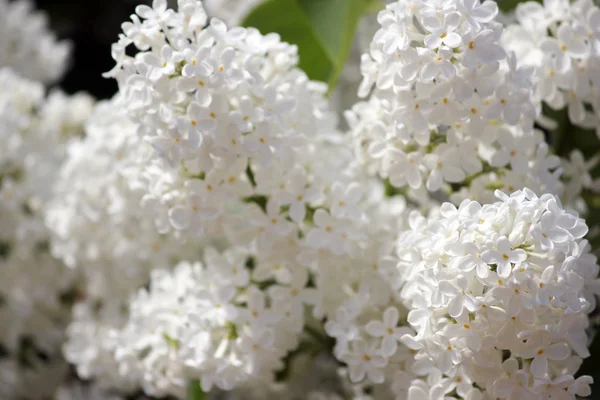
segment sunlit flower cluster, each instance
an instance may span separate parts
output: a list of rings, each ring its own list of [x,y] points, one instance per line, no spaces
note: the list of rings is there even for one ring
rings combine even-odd
[[[600,8],[591,1],[585,0],[574,1],[560,0],[561,1],[527,2],[518,5],[515,12],[516,22],[508,26],[502,40],[505,47],[517,55],[518,64],[524,69],[531,70],[534,87],[533,98],[539,108],[543,105],[557,113],[565,112],[563,124],[567,122],[573,125],[592,130],[600,137],[600,79]],[[600,188],[590,177],[590,172],[597,164],[597,159],[593,158],[586,161],[579,149],[571,151],[569,160],[563,160],[565,189],[563,198],[567,204],[575,205],[582,202],[578,196],[584,191],[597,193]],[[539,115],[538,120],[540,124],[551,129],[557,129],[557,123],[546,115]],[[584,212],[586,207],[580,206]]]
[[[95,104],[87,94],[70,96],[43,88],[65,71],[67,46],[47,32],[44,17],[32,13],[27,2],[0,2],[0,68],[0,98],[0,399],[109,400],[147,398],[190,398],[192,391],[214,399],[407,400],[572,400],[590,395],[593,379],[579,371],[594,331],[590,317],[600,293],[599,267],[588,240],[588,225],[573,208],[587,212],[600,185],[594,174],[599,158],[584,159],[585,149],[556,149],[540,129],[555,126],[544,110],[566,108],[572,124],[598,128],[597,58],[600,11],[588,0],[529,3],[517,7],[516,23],[505,29],[498,19],[498,6],[491,0],[403,0],[383,2],[374,31],[365,19],[354,52],[369,44],[361,59],[361,84],[350,73],[332,100],[326,84],[312,80],[300,67],[298,49],[275,34],[237,26],[259,0],[231,10],[227,1],[179,0],[173,10],[165,0],[139,5],[112,47],[113,69],[104,75],[117,81],[118,94]],[[345,91],[355,85],[362,100],[344,112],[349,131],[339,119],[341,104],[355,102]]]
[[[292,175],[286,172],[297,162],[297,154],[308,152],[309,139],[335,132],[336,119],[334,114],[326,110],[323,85],[310,82],[300,70],[294,67],[297,60],[295,48],[280,42],[276,35],[262,36],[256,29],[229,28],[215,18],[205,30],[206,16],[199,2],[181,1],[178,12],[166,9],[166,2],[156,2],[154,10],[141,5],[137,11],[144,21],[125,25],[125,33],[114,47],[117,63],[116,76],[132,119],[139,124],[140,135],[157,149],[153,167],[147,169],[150,182],[145,200],[148,211],[155,214],[160,232],[176,231],[184,235],[201,235],[216,218],[231,216],[224,210],[229,200],[240,200],[254,195],[253,185],[262,187],[263,175],[281,171],[285,181],[292,179],[296,181],[285,194],[294,196],[277,199],[279,206],[288,205],[295,223],[305,217],[296,211],[317,200],[321,187],[301,170]],[[282,220],[272,228],[265,230],[265,237],[274,230],[280,233],[289,232],[289,222]],[[133,43],[141,50],[133,59],[120,52],[129,43]],[[278,213],[279,208],[273,204],[270,213]],[[313,186],[305,193],[301,191],[305,185]],[[265,223],[259,219],[254,222],[259,225]],[[222,225],[222,220],[211,225]]]
[[[144,193],[140,188],[140,174],[145,161],[154,153],[152,147],[137,136],[136,127],[124,114],[121,100],[117,98],[109,102],[99,103],[85,125],[85,137],[70,143],[66,159],[62,166],[52,201],[46,207],[46,222],[52,233],[51,248],[52,254],[82,275],[85,283],[81,287],[86,297],[75,305],[72,322],[67,330],[68,340],[64,347],[66,359],[77,367],[81,377],[94,376],[100,386],[115,386],[115,382],[127,389],[136,390],[135,386],[126,386],[130,381],[119,375],[114,366],[108,363],[117,343],[111,336],[112,331],[121,327],[126,322],[128,305],[132,293],[147,283],[151,270],[187,257],[194,258],[201,254],[194,243],[186,246],[171,236],[161,235],[156,229],[152,219],[147,218],[140,204]]]
[[[180,0],[178,11],[167,10],[164,2],[156,1],[152,8],[140,6],[115,48],[117,67],[111,73],[117,77],[123,98],[115,105],[127,112],[131,127],[108,123],[105,115],[96,119],[106,125],[97,130],[98,122],[89,124],[87,137],[72,149],[72,157],[63,170],[67,185],[49,216],[58,236],[52,249],[72,264],[82,263],[93,275],[102,262],[126,263],[113,272],[102,269],[105,278],[119,280],[123,270],[130,270],[151,247],[152,239],[160,242],[171,259],[152,256],[152,268],[168,268],[152,274],[149,292],[142,291],[131,305],[127,323],[109,326],[105,348],[91,352],[98,344],[89,339],[89,312],[82,311],[71,327],[67,356],[88,377],[102,376],[107,384],[125,389],[133,379],[151,395],[182,395],[190,379],[199,379],[206,391],[214,386],[227,390],[248,383],[251,378],[269,381],[284,365],[283,359],[302,342],[308,315],[323,337],[328,337],[317,321],[334,312],[358,290],[371,290],[370,304],[385,305],[390,292],[376,267],[382,258],[391,254],[395,229],[404,207],[404,201],[383,199],[383,184],[369,179],[356,165],[347,139],[336,131],[336,115],[327,109],[324,85],[310,81],[296,66],[296,48],[280,42],[276,35],[261,36],[255,29],[228,28],[215,19],[205,29],[206,18],[200,3]],[[202,252],[205,268],[195,263],[200,257],[178,250],[190,246]],[[108,233],[116,229],[125,235],[135,220],[137,235],[122,238]],[[147,223],[152,223],[165,240],[148,233],[148,242],[143,244]],[[132,42],[141,51],[133,57],[118,52]],[[115,310],[117,296],[111,286],[110,296],[102,297]],[[191,260],[169,273],[174,258]],[[334,283],[345,290],[333,294],[329,288]],[[116,371],[129,382],[121,382],[110,375]],[[99,352],[109,358],[88,357]],[[210,241],[221,251],[205,245]],[[143,205],[139,210],[130,201]],[[369,314],[381,318],[375,310]],[[108,111],[118,119],[118,112]]]
[[[586,241],[581,239],[589,231],[583,220],[573,213],[563,210],[557,198],[548,194],[539,197],[527,188],[509,195],[496,191],[499,202],[483,205],[466,199],[458,208],[447,202],[442,205],[438,216],[427,219],[419,215],[412,215],[410,221],[411,229],[400,235],[398,248],[399,268],[405,281],[401,294],[410,310],[408,320],[417,333],[403,336],[401,341],[416,352],[416,373],[444,378],[432,385],[419,382],[410,389],[432,397],[434,392],[443,395],[452,391],[456,382],[460,382],[457,393],[465,398],[475,395],[470,391],[483,391],[496,398],[573,398],[590,394],[591,377],[573,378],[583,358],[589,356],[587,341],[588,314],[595,308],[594,294],[598,293],[598,267]]]
[[[518,23],[508,26],[503,41],[506,47],[517,54],[519,64],[534,70],[533,78],[536,88],[534,94],[537,101],[542,101],[554,109],[567,108],[569,119],[573,124],[596,130],[600,137],[598,121],[600,113],[600,8],[590,0],[578,0],[572,3],[568,0],[546,1],[542,4],[534,2],[526,2],[518,5],[515,14]]]
[[[498,11],[495,1],[460,0],[443,2],[443,6],[428,2],[410,1],[392,3],[379,14],[380,29],[375,35],[368,54],[363,55],[362,64],[363,80],[359,93],[363,97],[372,92],[368,101],[358,103],[346,114],[356,143],[357,153],[372,173],[377,173],[396,187],[425,188],[434,192],[441,189],[454,194],[455,201],[465,198],[491,200],[495,188],[510,192],[527,185],[537,191],[561,191],[557,175],[558,159],[550,155],[542,134],[532,127],[537,112],[531,97],[530,71],[518,67],[514,54],[506,52],[500,41],[503,29],[494,19]]]

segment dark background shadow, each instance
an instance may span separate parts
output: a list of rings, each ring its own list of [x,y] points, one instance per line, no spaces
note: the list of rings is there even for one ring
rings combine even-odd
[[[100,99],[110,98],[118,90],[115,80],[103,78],[102,73],[110,70],[115,64],[111,56],[110,48],[112,43],[117,41],[120,32],[122,23],[129,20],[138,4],[151,3],[151,0],[35,0],[34,3],[37,8],[46,12],[49,17],[50,28],[62,39],[69,39],[73,44],[73,49],[69,67],[63,79],[56,84],[69,94],[79,91],[86,91]]]

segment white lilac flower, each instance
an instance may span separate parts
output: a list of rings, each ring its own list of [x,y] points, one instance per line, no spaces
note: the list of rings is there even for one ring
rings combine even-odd
[[[397,303],[390,304],[389,276],[399,281],[391,266],[395,233],[402,224],[406,204],[400,199],[384,199],[384,186],[367,175],[355,161],[349,138],[336,131],[337,118],[328,108],[323,84],[312,82],[297,67],[296,48],[280,42],[276,35],[261,36],[255,29],[227,28],[217,19],[207,25],[201,2],[180,0],[178,11],[171,11],[159,0],[150,7],[140,7],[113,50],[118,66],[112,71],[120,85],[119,97],[99,110],[88,126],[89,136],[73,147],[70,159],[63,169],[65,181],[47,218],[54,231],[53,251],[90,277],[104,268],[106,281],[119,280],[118,271],[129,271],[133,279],[98,288],[95,297],[103,302],[99,311],[92,300],[78,306],[65,351],[70,361],[77,365],[79,374],[104,386],[131,392],[137,385],[150,395],[182,395],[189,379],[199,379],[203,389],[240,390],[259,381],[273,383],[276,374],[286,369],[299,346],[328,346],[332,342],[318,321],[328,319],[328,331],[338,338],[336,357],[341,361],[354,341],[362,339],[377,353],[385,339],[385,371],[374,370],[367,374],[378,383],[411,361],[409,349],[384,336],[370,336],[364,328],[369,321],[382,319],[382,312],[391,306],[398,308],[398,319],[386,318],[387,325],[399,336],[403,312]],[[346,306],[356,308],[362,337],[342,333],[346,326],[335,321]],[[149,289],[140,290],[127,309],[118,312],[128,292],[142,286],[148,272],[151,276]],[[141,51],[131,58],[123,50],[131,42]],[[352,305],[356,292],[361,292],[361,301]],[[367,380],[351,384],[359,388],[369,384]],[[351,373],[353,380],[361,377],[360,370]],[[165,269],[183,260],[174,271]],[[195,262],[203,258],[206,268]],[[108,261],[110,268],[98,266]]]
[[[290,164],[299,162],[299,156],[310,151],[308,140],[335,132],[336,116],[327,109],[323,85],[309,80],[296,66],[297,56],[295,48],[279,41],[276,35],[261,36],[256,29],[227,28],[221,21],[213,19],[207,28],[202,30],[206,18],[201,4],[194,1],[180,1],[178,12],[164,10],[164,2],[156,1],[153,8],[144,9],[140,29],[125,32],[118,43],[139,42],[157,26],[166,24],[152,47],[138,46],[140,51],[134,58],[116,51],[117,68],[110,73],[117,78],[126,107],[133,122],[138,124],[141,137],[156,149],[156,155],[151,158],[152,169],[149,174],[161,174],[149,178],[145,201],[164,206],[155,210],[167,209],[171,229],[182,235],[201,235],[212,225],[222,224],[226,214],[227,205],[264,194],[252,189],[252,173],[262,168],[270,170],[273,165],[281,163],[288,171],[283,174],[294,180],[293,198],[276,196],[280,206],[288,206],[295,222],[303,220],[306,205],[298,197],[314,204],[322,186],[314,184],[311,191],[302,194],[299,179],[311,179],[302,168],[291,169]],[[276,235],[287,235],[291,229],[267,229],[260,217],[256,226],[265,228],[263,243],[271,242]],[[271,202],[267,218],[273,219],[280,209]],[[229,190],[229,183],[242,184],[246,190]],[[187,39],[179,45],[168,39],[175,36]],[[164,66],[173,65],[172,71],[157,74]],[[189,15],[196,15],[198,25],[190,25]],[[163,221],[168,216],[156,215],[158,221]]]
[[[66,69],[71,46],[68,41],[58,41],[55,35],[48,28],[48,16],[42,12],[32,10],[32,3],[27,0],[20,0],[12,2],[5,0],[0,0],[0,68],[7,67],[17,71],[21,76],[44,83],[52,83],[61,77]]]
[[[86,95],[67,96],[56,91],[46,97],[42,84],[24,79],[9,69],[0,69],[0,139],[3,144],[0,149],[0,268],[2,272],[0,283],[0,344],[6,352],[2,359],[3,398],[35,398],[53,391],[52,385],[58,385],[67,371],[66,364],[60,354],[60,347],[64,339],[64,329],[69,317],[70,305],[80,297],[79,276],[50,254],[49,247],[50,234],[44,223],[44,213],[58,178],[58,170],[65,156],[68,143],[82,133],[82,124],[91,110],[92,100]],[[7,376],[4,370],[13,370]]]
[[[350,373],[352,379],[370,378],[363,384],[382,382],[385,375],[403,368],[411,359],[409,350],[397,342],[402,333],[411,331],[401,327],[404,323],[397,308],[381,314],[390,301],[390,290],[386,281],[385,259],[391,257],[393,236],[390,222],[405,210],[374,198],[361,204],[361,208],[368,211],[369,221],[376,222],[368,229],[363,225],[368,236],[361,239],[360,245],[365,253],[352,256],[341,248],[312,249],[309,241],[292,238],[275,238],[269,247],[251,241],[248,247],[237,245],[221,253],[211,248],[204,248],[204,261],[206,265],[182,263],[173,271],[163,270],[152,272],[149,290],[142,289],[130,305],[130,314],[125,324],[119,322],[112,326],[122,326],[96,344],[100,357],[89,358],[85,352],[78,351],[78,342],[89,348],[88,339],[80,340],[86,326],[85,319],[76,318],[77,326],[73,323],[68,351],[73,360],[79,360],[82,374],[89,370],[88,378],[97,375],[124,391],[130,381],[136,382],[150,395],[181,395],[189,379],[199,379],[204,390],[209,391],[214,387],[224,390],[240,389],[257,381],[273,382],[274,375],[286,365],[285,356],[302,343],[310,343],[319,350],[329,333],[338,340],[336,355],[341,361],[352,363],[345,353],[355,340],[364,340],[376,354],[385,349],[380,362],[366,369],[357,364]],[[360,328],[356,326],[355,335],[343,333],[351,327],[342,320],[346,306],[353,309],[351,319],[360,316]],[[378,336],[379,330],[368,322],[383,319],[387,325],[382,335]],[[319,332],[318,320],[324,316],[330,320],[315,342],[315,332]],[[361,289],[357,299],[353,288],[359,285]],[[114,357],[105,358],[108,349],[113,351]],[[344,288],[332,292],[332,284]],[[388,338],[390,329],[394,335],[392,344]],[[252,229],[251,236],[256,237],[256,230]]]
[[[590,0],[545,1],[541,4],[532,2],[520,3],[515,10],[516,22],[507,26],[501,40],[506,48],[517,53],[516,61],[522,70],[533,70],[534,100],[538,109],[544,104],[555,110],[565,109],[569,120],[574,125],[589,129],[595,129],[600,138],[599,122],[600,94],[598,76],[600,76],[600,33],[597,27],[600,20],[600,8]],[[597,161],[591,160],[587,163],[576,153],[572,153],[570,162],[565,160],[565,173],[566,187],[564,193],[564,201],[575,206],[583,189],[598,191],[596,187],[591,187],[586,170]],[[540,123],[552,127],[556,123],[543,115],[538,118]]]
[[[75,307],[72,321],[67,330],[67,341],[64,346],[64,353],[67,360],[76,367],[81,378],[94,378],[97,384],[103,387],[118,387],[124,391],[133,391],[137,389],[126,376],[119,375],[111,356],[116,344],[111,332],[125,324],[127,305],[132,294],[147,283],[151,270],[177,259],[190,258],[201,255],[196,243],[185,246],[176,238],[158,233],[153,220],[146,217],[146,212],[140,205],[143,195],[139,190],[142,168],[146,159],[153,154],[153,149],[136,135],[136,126],[124,115],[121,98],[117,97],[110,101],[98,103],[85,125],[85,136],[70,143],[51,199],[46,206],[45,219],[51,234],[50,243],[52,254],[85,278],[80,289],[85,295],[85,301]]]
[[[555,2],[545,1],[543,5],[528,2],[519,4],[516,11],[517,23],[508,26],[503,41],[506,47],[524,55],[518,58],[521,65],[534,69],[535,100],[539,102],[543,102],[555,109],[567,108],[570,121],[574,124],[589,128],[597,127],[598,109],[600,98],[597,82],[600,55],[600,36],[596,23],[600,15],[600,10],[593,2],[586,0],[579,0],[574,2],[566,1]]]
[[[352,135],[341,135],[321,83],[311,82],[299,68],[296,48],[251,28],[229,27],[217,18],[209,21],[200,1],[179,0],[177,11],[169,9],[166,0],[154,0],[152,6],[140,5],[112,50],[117,65],[107,75],[117,78],[120,92],[113,100],[99,105],[85,127],[85,136],[66,147],[66,137],[56,145],[56,160],[68,156],[63,166],[42,160],[33,165],[54,165],[60,180],[36,170],[24,181],[19,173],[3,174],[0,207],[18,210],[33,181],[39,202],[30,204],[31,210],[44,209],[40,236],[79,280],[53,279],[77,284],[78,299],[63,350],[81,378],[94,381],[100,388],[129,394],[141,389],[150,397],[184,396],[190,380],[197,380],[205,392],[229,391],[232,398],[335,398],[334,392],[355,399],[531,398],[583,396],[590,393],[591,377],[574,377],[587,349],[588,314],[595,306],[598,267],[586,241],[587,225],[573,212],[565,211],[554,195],[537,196],[531,191],[560,193],[560,160],[551,154],[542,134],[532,127],[540,106],[531,94],[530,71],[505,49],[495,3],[471,0],[399,1],[389,5],[378,17],[380,27],[363,59],[360,95],[373,95],[347,113]],[[0,100],[7,132],[31,131],[31,105],[43,103],[41,88],[16,86],[10,95],[24,97],[23,103]],[[39,114],[54,126],[65,118],[80,127],[84,112],[69,113],[47,106]],[[592,167],[575,155],[565,168],[573,185],[593,187],[591,179],[573,176]],[[320,359],[336,388],[307,379]],[[10,307],[23,315],[35,308],[15,289]],[[556,39],[580,54],[575,30],[563,29]],[[1,157],[19,162],[21,141],[12,139]],[[382,177],[396,188],[410,187],[405,196],[387,197]],[[0,368],[0,381],[19,382],[9,365]],[[562,8],[557,6],[537,17],[560,21]],[[456,203],[433,207],[441,189]],[[429,216],[408,212],[407,201],[418,204]],[[574,116],[581,108],[577,98],[569,99]],[[558,64],[566,69],[570,62],[566,55]],[[52,278],[48,296],[56,293]],[[37,315],[36,324],[49,325]]]
[[[200,379],[203,390],[210,391],[214,384],[221,389],[228,390],[258,377],[269,378],[273,371],[281,367],[280,359],[296,342],[281,341],[289,332],[288,324],[274,304],[265,306],[266,294],[255,285],[247,282],[242,291],[236,291],[232,283],[215,276],[213,272],[199,264],[182,263],[171,273],[161,270],[153,272],[149,292],[141,291],[131,305],[129,320],[119,333],[120,340],[116,352],[120,368],[128,368],[128,373],[138,376],[145,391],[149,394],[160,396],[165,394],[178,395],[185,392],[188,379]],[[245,260],[241,258],[239,268],[243,270]]]
[[[346,109],[350,107],[358,100],[357,93],[361,78],[360,68],[361,64],[361,54],[367,50],[372,37],[378,27],[376,13],[368,13],[360,18],[354,40],[353,44],[336,86],[330,96],[332,109],[341,114]],[[229,27],[240,26],[251,12],[258,7],[265,3],[265,0],[248,0],[241,2],[237,0],[204,0],[203,4],[209,17],[214,17],[220,19]],[[387,3],[391,3],[394,0],[386,0],[381,2],[382,6]]]
[[[581,358],[590,355],[585,349],[588,316],[595,304],[589,291],[597,282],[598,267],[586,241],[587,225],[573,212],[564,210],[554,195],[545,194],[540,197],[528,189],[507,195],[497,190],[498,202],[484,205],[466,199],[457,208],[447,202],[443,205],[439,215],[417,224],[399,236],[398,243],[399,269],[405,273],[405,283],[398,295],[409,309],[408,320],[417,331],[417,335],[403,335],[402,341],[417,352],[414,372],[427,378],[441,372],[450,379],[459,376],[469,378],[469,387],[483,388],[497,398],[541,398],[545,396],[574,399],[578,388],[573,377],[577,368],[566,373],[562,369],[567,362],[579,365]],[[460,264],[468,261],[456,250],[457,246],[471,247],[489,271],[485,274],[478,273],[471,267],[462,269]],[[550,218],[561,231],[560,235],[546,230],[543,222]],[[406,258],[406,254],[417,251],[420,261],[417,266]],[[456,234],[448,236],[441,226],[453,226]],[[420,391],[418,384],[409,390]],[[553,242],[550,247],[545,240]]]
[[[502,26],[493,20],[498,12],[496,4],[490,1],[481,3],[452,0],[441,4],[417,1],[399,1],[389,6],[378,15],[381,27],[372,41],[369,52],[363,56],[363,82],[360,93],[364,98],[371,92],[369,101],[359,103],[346,113],[358,153],[372,170],[398,188],[409,186],[413,190],[425,186],[432,193],[441,189],[454,195],[450,198],[457,203],[466,198],[490,200],[495,189],[512,190],[502,177],[512,174],[520,181],[539,191],[557,192],[562,189],[555,173],[558,162],[546,162],[547,156],[541,158],[537,167],[534,160],[544,144],[543,136],[532,127],[537,112],[531,97],[532,88],[527,71],[515,69],[501,42]],[[471,189],[477,179],[486,179],[485,187]],[[513,143],[519,150],[513,154]]]
[[[581,152],[577,148],[570,153],[569,159],[562,159],[562,166],[564,170],[563,178],[565,181],[564,202],[567,204],[573,204],[584,190],[587,190],[596,193],[600,190],[600,180],[592,178],[591,171],[597,165],[600,160],[597,156],[592,157],[586,160]]]

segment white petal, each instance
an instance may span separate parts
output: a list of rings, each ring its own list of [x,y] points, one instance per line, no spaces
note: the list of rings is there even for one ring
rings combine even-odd
[[[381,337],[385,335],[386,333],[386,327],[379,321],[371,321],[366,325],[365,329],[368,333],[374,337]]]
[[[321,248],[325,246],[329,243],[330,235],[326,234],[323,230],[315,228],[308,232],[306,238],[306,242],[310,247],[317,248]]]
[[[510,276],[511,271],[511,267],[510,263],[506,262],[502,262],[497,264],[497,272],[499,276],[503,278],[508,278],[506,277]]]
[[[381,356],[377,355],[372,355],[371,358],[371,364],[375,366],[375,367],[382,368],[386,366],[388,361],[386,357]]]
[[[484,279],[488,277],[489,276],[489,272],[490,270],[488,265],[484,263],[478,263],[476,269],[477,276],[482,279]]]
[[[399,314],[398,310],[394,307],[389,307],[384,313],[383,317],[383,321],[386,326],[389,327],[396,327],[397,324],[399,319]]]
[[[381,347],[382,354],[386,355],[386,356],[390,357],[396,353],[398,347],[396,339],[392,336],[385,336],[383,339]]]
[[[298,223],[304,220],[304,219],[306,215],[306,208],[304,203],[298,202],[294,202],[290,208],[289,213],[289,214],[293,221],[298,222]]]
[[[564,360],[569,356],[571,352],[568,345],[565,343],[555,343],[550,346],[547,351],[547,357],[552,360]]]
[[[426,184],[427,189],[431,191],[436,191],[440,188],[443,181],[442,177],[442,173],[437,169],[434,169],[430,174]]]
[[[511,379],[507,377],[503,377],[494,382],[494,390],[500,395],[504,397],[506,397],[511,394],[514,390],[515,389],[515,385]]]
[[[460,316],[462,314],[463,308],[463,302],[462,297],[458,296],[454,298],[453,298],[448,305],[448,312],[451,316],[455,318]]]
[[[423,348],[423,345],[415,340],[415,339],[412,335],[406,334],[404,335],[403,335],[401,340],[403,344],[407,346],[410,349],[415,350],[419,350]]]
[[[530,366],[531,373],[536,377],[539,378],[543,378],[547,372],[548,365],[547,364],[547,358],[544,356],[538,356],[533,359],[533,360]]]
[[[370,381],[377,384],[383,383],[385,379],[385,376],[382,370],[371,368],[368,372],[368,376]]]
[[[366,366],[363,364],[360,364],[356,365],[350,366],[349,370],[350,374],[350,380],[353,382],[359,382],[364,379],[366,372]]]
[[[445,180],[449,182],[460,182],[465,179],[465,174],[463,170],[457,167],[451,166],[444,166],[443,168],[443,172]]]
[[[424,40],[425,45],[429,48],[432,49],[438,48],[442,43],[442,42],[441,38],[437,35],[433,34],[427,36]]]
[[[154,12],[151,7],[150,7],[146,5],[138,5],[135,9],[136,14],[143,18],[150,18],[154,13]]]
[[[438,71],[438,69],[435,64],[431,63],[427,63],[422,69],[420,75],[421,79],[425,81],[430,81],[437,77]]]
[[[438,285],[439,290],[443,293],[449,295],[456,295],[458,291],[456,287],[449,281],[440,281]]]
[[[412,189],[417,189],[421,187],[422,183],[422,178],[418,168],[414,167],[416,168],[408,168],[406,172],[406,178],[409,185]]]
[[[518,250],[511,251],[510,254],[510,261],[513,263],[520,263],[526,260],[527,258],[527,253],[522,249],[516,249]]]
[[[190,226],[190,222],[192,218],[192,213],[190,209],[186,207],[178,206],[169,210],[169,220],[171,224],[175,229],[180,230],[185,230]]]
[[[460,36],[456,33],[455,32],[451,32],[447,34],[447,35],[443,40],[444,43],[448,46],[453,48],[459,46],[462,40]]]
[[[317,226],[324,227],[331,223],[331,218],[329,214],[324,210],[320,208],[316,210],[313,217],[314,221],[315,222]]]

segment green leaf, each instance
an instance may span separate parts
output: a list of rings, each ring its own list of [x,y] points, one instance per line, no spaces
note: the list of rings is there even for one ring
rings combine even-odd
[[[365,14],[375,14],[384,9],[387,3],[383,0],[367,0],[365,8]]]
[[[532,0],[496,0],[501,11],[508,12],[514,10],[519,3],[523,3],[527,1],[532,1]],[[541,0],[533,0],[534,1],[536,1],[541,3]]]
[[[351,49],[358,23],[361,16],[372,2],[364,0],[269,0],[254,9],[243,21],[243,25],[255,27],[264,34],[275,32],[279,34],[284,41],[297,45],[300,59],[300,66],[312,80],[328,82],[330,91],[335,87]]]
[[[188,384],[187,395],[187,400],[204,400],[205,398],[205,394],[198,380],[193,380]]]

